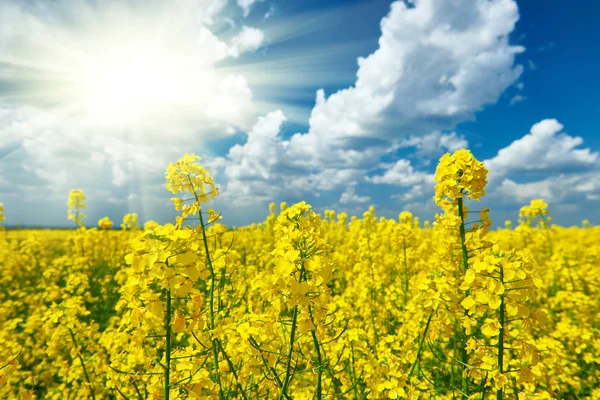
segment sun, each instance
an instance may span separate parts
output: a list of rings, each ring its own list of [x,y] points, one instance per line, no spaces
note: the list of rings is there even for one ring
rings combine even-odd
[[[185,58],[153,49],[139,49],[133,52],[124,51],[117,54],[91,55],[77,71],[72,96],[78,100],[87,116],[95,120],[110,123],[137,123],[146,116],[155,116],[163,114],[171,108],[182,106],[192,97],[188,90],[198,90],[198,78],[188,73]]]
[[[231,109],[237,104],[235,98],[224,96],[220,88],[228,76],[217,67],[219,48],[211,48],[201,41],[203,29],[202,25],[183,26],[174,11],[170,14],[165,12],[168,8],[157,3],[136,7],[121,2],[111,7],[94,8],[88,3],[76,3],[80,5],[74,8],[72,17],[77,23],[60,25],[48,20],[39,20],[40,31],[23,32],[8,53],[0,54],[0,87],[3,74],[10,77],[16,88],[12,101],[21,104],[36,104],[51,110],[57,121],[71,119],[80,121],[83,129],[101,129],[115,134],[194,127],[213,121],[232,124],[218,107]],[[212,42],[224,46],[215,36],[208,36]]]
[[[6,19],[11,23],[1,29],[9,32],[7,45],[0,43],[0,102],[16,107],[26,105],[44,112],[52,123],[59,124],[64,121],[74,121],[82,132],[96,132],[123,137],[134,132],[136,137],[158,136],[167,131],[190,132],[181,136],[204,135],[231,135],[236,132],[250,129],[257,114],[282,107],[279,101],[273,102],[272,98],[287,98],[291,90],[310,86],[321,79],[317,74],[305,72],[315,66],[315,55],[298,56],[295,49],[274,56],[266,51],[247,59],[241,55],[256,53],[264,45],[280,42],[312,31],[303,24],[293,21],[285,24],[285,29],[274,22],[272,28],[265,22],[261,29],[228,23],[229,17],[222,20],[214,18],[220,12],[207,6],[201,1],[162,1],[156,0],[103,2],[73,0],[57,14],[31,13],[25,7],[17,6],[14,17]],[[291,110],[289,118],[304,123],[306,111],[288,102],[284,105]],[[30,16],[25,21],[20,14]]]

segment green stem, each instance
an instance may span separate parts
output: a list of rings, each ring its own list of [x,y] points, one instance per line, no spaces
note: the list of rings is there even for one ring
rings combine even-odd
[[[209,309],[210,327],[211,331],[215,329],[214,302],[214,295],[216,278],[210,255],[206,233],[206,231],[201,210],[199,208],[199,218],[202,229],[203,240],[207,261],[207,265],[209,269],[210,275]],[[212,348],[213,346],[213,366],[217,383],[219,387],[219,398],[222,399],[224,398],[223,390],[220,377],[218,355],[218,350],[216,344],[217,339],[213,339]],[[197,199],[197,196],[194,191],[194,193]]]
[[[415,368],[419,361],[424,342],[433,316],[434,311],[432,309],[429,316],[422,336],[420,341],[415,360],[412,365],[408,376],[407,381],[410,381],[410,379],[413,374]]]
[[[72,328],[68,328],[77,353],[77,355],[81,363],[86,380],[90,387],[90,391],[91,397],[95,400],[95,396],[92,384],[89,377],[83,358],[80,353],[79,348],[74,335],[71,329]]]
[[[351,341],[351,346],[352,366],[350,376],[351,376],[352,386],[354,394],[354,399],[358,399],[357,387],[358,383],[356,376],[355,362],[354,351],[353,343]]]
[[[458,197],[458,208],[459,216],[461,221],[460,226],[461,248],[464,274],[468,269],[468,253],[466,245],[465,216],[463,206],[463,197]],[[465,348],[466,344],[466,334],[463,334],[463,341],[460,348],[461,354],[461,359],[463,372],[461,380],[462,383],[461,388],[463,400],[468,399],[469,389],[468,380],[464,373],[464,370],[468,364],[468,355]],[[467,312],[465,309],[465,315]]]
[[[240,393],[244,400],[248,400],[244,390],[239,382],[239,379],[233,363],[227,354],[225,350],[225,349],[220,341],[216,340],[220,348],[223,355],[229,366],[236,381],[236,385]]]
[[[209,269],[210,275],[210,291],[209,295],[210,307],[209,311],[210,321],[210,327],[213,331],[215,327],[214,316],[214,295],[215,283],[216,279],[209,250],[208,245],[205,227],[201,210],[200,207],[198,213],[202,231],[203,241],[206,254],[207,261],[207,265]],[[197,195],[194,193],[197,199],[198,201]]]
[[[284,381],[283,381],[281,386],[281,390],[278,397],[278,400],[289,397],[287,390],[292,378],[291,367],[292,358],[296,332],[299,309],[298,305],[295,305],[293,310],[292,321],[289,343],[289,348],[288,346],[286,365]],[[304,275],[305,271],[304,267],[304,263],[302,263],[302,267],[300,271],[299,282],[301,283],[304,279]]]
[[[164,380],[164,400],[169,400],[170,396],[170,374],[171,352],[171,300],[172,302],[170,289],[166,291],[167,298],[166,304],[165,327],[165,357]]]
[[[375,319],[377,300],[377,291],[375,287],[375,278],[370,246],[370,236],[367,236],[367,245],[369,252],[369,259],[372,283],[371,292],[371,299],[372,303],[371,310],[371,320],[374,336],[374,342],[373,351],[377,357],[377,349],[379,338],[379,336]]]
[[[213,353],[213,365],[218,386],[219,386],[219,399],[223,399],[224,395],[220,377],[218,358],[217,339],[213,339],[212,347]]]
[[[311,334],[313,339],[313,343],[316,351],[318,365],[317,370],[317,376],[316,399],[318,400],[322,400],[322,379],[323,365],[320,348],[319,343],[314,330],[311,330]]]
[[[210,255],[206,233],[206,227],[203,220],[202,211],[200,205],[200,201],[190,176],[188,174],[188,180],[192,189],[195,199],[199,207],[198,211],[200,226],[201,224],[203,241],[207,261],[207,265],[210,275],[209,307],[210,330],[213,331],[215,328],[214,303],[214,295],[216,278]],[[222,399],[224,398],[223,390],[220,377],[218,359],[218,350],[215,343],[216,339],[213,339],[212,345],[213,349],[213,366],[215,371],[215,375],[219,389],[219,398]]]
[[[298,306],[296,305],[293,310],[291,331],[290,336],[290,340],[287,355],[285,375],[284,379],[278,399],[280,400],[287,396],[287,391],[289,384],[291,380],[291,363],[292,359],[295,336],[297,326],[298,310]]]
[[[458,208],[459,216],[461,220],[460,229],[461,244],[462,256],[464,272],[466,273],[468,266],[468,254],[466,246],[466,237],[464,216],[463,205],[463,199],[459,197],[458,202]]]
[[[504,347],[505,325],[505,316],[504,307],[505,309],[504,300],[504,295],[501,295],[501,302],[499,310],[499,322],[501,327],[500,330],[497,347],[498,351],[498,370],[501,375],[503,372],[503,364],[504,356],[503,358]],[[503,396],[503,389],[501,388],[497,390],[496,395],[497,400],[502,400]],[[500,268],[500,281],[503,285],[503,268]]]
[[[403,239],[403,245],[404,265],[404,276],[405,280],[404,297],[404,308],[406,308],[407,300],[408,289],[409,287],[408,274],[406,247],[406,239]]]

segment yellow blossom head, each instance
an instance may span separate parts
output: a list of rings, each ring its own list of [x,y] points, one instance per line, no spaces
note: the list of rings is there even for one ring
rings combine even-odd
[[[435,197],[436,203],[441,206],[447,203],[448,200],[453,201],[463,197],[465,194],[470,199],[477,200],[485,194],[485,187],[487,183],[487,176],[488,172],[484,164],[476,159],[469,150],[464,149],[456,151],[452,156],[448,153],[441,157],[438,165],[436,169],[435,178],[437,183],[435,187],[436,192]]]
[[[81,189],[74,189],[70,191],[67,206],[72,209],[77,208],[83,209],[87,207],[84,203],[85,199],[86,199],[85,195]]]
[[[129,213],[124,216],[123,219],[121,226],[123,230],[131,230],[138,229],[139,227],[139,222],[138,217],[136,213]]]
[[[143,229],[147,231],[151,231],[159,225],[156,221],[152,220],[150,220],[143,224]]]
[[[187,153],[175,163],[170,163],[166,171],[166,189],[175,194],[186,192],[191,194],[198,198],[198,202],[202,203],[206,202],[214,197],[218,194],[218,190],[215,185],[209,171],[195,161],[202,159],[194,154],[187,154]]]
[[[111,229],[113,225],[113,223],[108,217],[104,217],[98,221],[98,225],[100,229],[105,230]]]
[[[413,219],[413,214],[408,211],[404,211],[399,214],[399,221],[404,224],[407,224],[412,225]]]
[[[544,200],[540,199],[532,199],[529,205],[526,205],[521,208],[519,212],[519,219],[522,224],[529,225],[538,217],[543,223],[543,217],[548,216],[548,204]]]
[[[78,227],[83,226],[83,221],[86,215],[81,212],[81,210],[87,208],[84,202],[86,198],[82,190],[80,189],[74,189],[70,191],[68,200],[67,204],[69,208],[68,213],[68,219],[74,221]]]

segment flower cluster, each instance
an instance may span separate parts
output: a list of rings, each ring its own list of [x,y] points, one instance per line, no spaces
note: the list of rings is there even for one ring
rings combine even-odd
[[[122,225],[121,223],[121,228],[124,230],[130,230],[128,231],[140,229],[139,228],[139,222],[138,217],[136,213],[131,213],[124,215]]]
[[[550,218],[545,219],[548,215],[548,204],[544,200],[540,199],[532,199],[530,204],[522,207],[519,212],[519,219],[520,223],[528,226],[532,225],[537,218],[541,224],[546,225],[550,220]]]
[[[83,220],[87,216],[80,211],[87,208],[84,202],[86,198],[85,195],[81,189],[74,189],[70,191],[68,200],[67,205],[69,207],[68,212],[68,219],[74,221],[77,227],[83,226]]]
[[[476,200],[485,195],[485,187],[487,183],[487,170],[484,164],[473,157],[472,153],[466,149],[457,151],[453,154],[446,154],[440,158],[435,175],[436,182],[435,191],[435,200],[443,209],[448,201],[460,199],[467,195],[469,199]]]
[[[113,223],[108,217],[104,217],[98,221],[98,227],[103,230],[109,230],[112,228],[113,224]]]

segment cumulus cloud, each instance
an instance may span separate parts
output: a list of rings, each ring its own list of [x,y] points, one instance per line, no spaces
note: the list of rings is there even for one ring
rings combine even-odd
[[[381,21],[382,33],[377,51],[365,58],[359,58],[356,85],[340,91],[327,98],[322,90],[317,93],[316,105],[311,114],[309,136],[316,136],[321,140],[313,140],[301,135],[291,139],[305,145],[321,145],[318,149],[304,146],[307,152],[323,153],[323,146],[351,146],[353,137],[378,137],[392,143],[406,131],[420,136],[431,131],[432,126],[440,129],[453,127],[456,123],[468,119],[485,105],[496,102],[500,94],[517,80],[522,70],[522,66],[514,66],[515,55],[524,49],[509,44],[508,37],[518,18],[517,6],[513,0],[440,2],[432,0],[423,0],[414,2],[414,7],[409,7],[402,1],[393,2],[390,13]]]
[[[250,13],[252,6],[257,2],[262,1],[264,0],[237,0],[237,4],[241,9],[242,7],[243,11],[244,17],[247,17]]]
[[[569,174],[561,174],[537,181],[521,183],[518,183],[510,179],[504,179],[495,192],[505,199],[516,204],[525,204],[535,198],[541,198],[555,205],[565,202],[572,202],[581,203],[582,200],[593,201],[600,199],[600,171],[594,171],[590,172]]]
[[[430,174],[422,171],[415,170],[408,159],[400,159],[386,169],[382,175],[376,175],[366,178],[367,182],[375,184],[385,184],[410,188],[406,193],[392,195],[392,198],[404,201],[413,201],[417,199],[422,199],[433,195],[433,188],[435,184],[434,174]]]
[[[528,97],[518,94],[512,97],[509,103],[511,105],[513,105],[526,100],[527,98]]]
[[[433,174],[429,174],[421,171],[416,171],[411,164],[409,160],[401,159],[395,163],[381,175],[377,175],[367,178],[367,181],[376,184],[388,184],[402,186],[409,186],[421,184],[421,183],[434,184],[435,180]]]
[[[277,171],[285,170],[290,176],[282,185],[291,189],[299,182],[309,185],[309,189],[327,188],[341,188],[354,181],[364,179],[368,172],[378,168],[382,157],[407,144],[404,140],[412,134],[411,146],[415,146],[424,154],[467,146],[466,140],[455,134],[440,134],[441,130],[451,129],[459,122],[469,119],[485,105],[496,102],[501,93],[519,79],[523,67],[514,64],[515,55],[524,49],[509,43],[509,37],[519,16],[516,4],[513,0],[461,0],[450,2],[442,2],[431,0],[417,0],[410,7],[403,1],[393,2],[389,13],[381,22],[381,35],[378,49],[366,58],[359,58],[356,84],[327,97],[323,89],[317,91],[315,105],[311,113],[308,132],[294,134],[290,139],[276,138],[269,148],[278,148],[281,155],[276,160],[282,164],[266,164],[269,171],[264,176],[275,176]],[[244,186],[245,191],[259,193],[265,189],[266,182],[256,180]],[[256,164],[268,156],[257,150],[245,156],[245,163]],[[236,157],[227,157],[228,162],[236,163]],[[330,181],[333,176],[340,177],[338,182]]]
[[[494,158],[484,161],[490,172],[490,179],[495,179],[519,172],[550,172],[568,169],[574,170],[594,167],[598,167],[599,155],[588,148],[578,149],[583,143],[582,137],[574,137],[562,132],[563,126],[555,119],[545,119],[533,125],[529,133],[520,139],[516,140],[506,147],[499,150]]]
[[[354,184],[349,186],[348,186],[346,190],[341,194],[339,201],[342,204],[356,204],[356,203],[360,204],[367,203],[371,201],[371,196],[361,196],[356,194],[356,185]]]
[[[462,149],[468,148],[468,142],[463,136],[459,135],[455,132],[444,134],[439,131],[435,131],[431,133],[423,136],[412,136],[400,142],[399,147],[416,147],[418,156],[425,157],[430,159],[446,152],[453,152]]]
[[[549,203],[552,216],[560,223],[583,217],[592,203],[600,200],[600,162],[598,153],[588,148],[579,148],[584,143],[582,138],[569,135],[563,132],[563,126],[555,119],[545,119],[533,125],[529,133],[499,151],[495,157],[484,162],[489,170],[486,202],[491,209],[505,218],[513,218],[517,208],[535,198],[541,198]]]
[[[233,146],[224,158],[218,158],[213,161],[216,167],[223,169],[227,182],[224,192],[226,197],[233,203],[240,205],[246,205],[258,201],[269,201],[285,195],[291,191],[299,195],[317,190],[329,190],[339,185],[343,185],[355,181],[363,176],[363,170],[351,168],[325,168],[314,171],[293,159],[290,152],[290,141],[283,140],[280,133],[283,124],[286,120],[285,114],[280,110],[276,110],[258,118],[256,124],[248,133],[246,143]]]
[[[230,53],[232,57],[237,58],[242,53],[250,51],[254,51],[260,48],[263,43],[265,39],[265,35],[263,31],[259,29],[247,26],[243,26],[241,32],[233,38],[231,47],[230,48]]]

